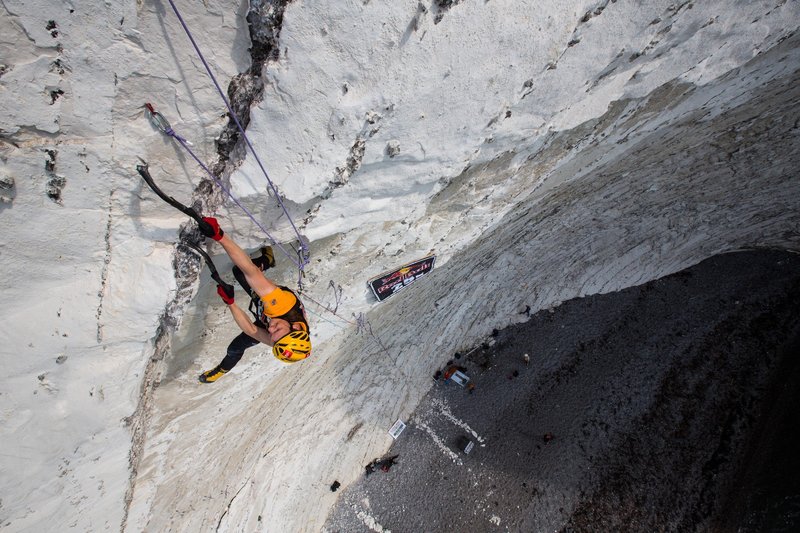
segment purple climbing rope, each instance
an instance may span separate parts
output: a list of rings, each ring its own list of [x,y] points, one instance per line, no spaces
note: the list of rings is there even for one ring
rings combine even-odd
[[[193,37],[187,25],[182,17],[173,0],[168,0],[175,14],[182,26],[216,88],[247,145],[276,196],[280,205],[287,217],[298,238],[300,249],[298,252],[299,260],[298,266],[301,271],[301,277],[304,266],[309,263],[308,250],[283,201],[277,188],[269,177],[267,172],[257,154],[230,103],[219,85],[208,64]]]
[[[211,171],[196,155],[189,146],[191,143],[183,137],[175,132],[166,118],[153,107],[149,102],[144,105],[148,112],[150,120],[159,131],[175,139],[190,155],[198,164],[214,181],[234,202],[266,235],[300,270],[298,285],[302,288],[302,276],[303,268],[306,263],[294,259],[292,255],[284,248],[254,216]]]

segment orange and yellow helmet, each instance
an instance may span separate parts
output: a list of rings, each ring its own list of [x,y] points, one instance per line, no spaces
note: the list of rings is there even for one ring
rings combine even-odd
[[[275,357],[280,360],[287,363],[293,363],[307,358],[311,352],[311,346],[309,334],[305,331],[292,331],[278,340],[274,345],[272,350]]]

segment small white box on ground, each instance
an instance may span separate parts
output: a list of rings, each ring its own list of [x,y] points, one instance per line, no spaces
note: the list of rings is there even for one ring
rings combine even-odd
[[[406,424],[399,419],[398,419],[390,429],[389,434],[393,439],[397,439],[402,432],[406,428]]]
[[[458,448],[466,454],[470,453],[474,446],[474,442],[466,436],[462,436],[457,439],[456,444]]]
[[[459,371],[455,371],[450,379],[462,387],[466,386],[470,379],[467,375]]]

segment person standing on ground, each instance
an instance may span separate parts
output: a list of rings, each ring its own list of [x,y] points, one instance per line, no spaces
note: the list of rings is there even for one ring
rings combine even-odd
[[[213,239],[220,244],[234,263],[233,272],[235,278],[250,296],[255,307],[250,307],[255,319],[251,321],[250,317],[235,303],[233,292],[228,293],[223,286],[217,285],[217,292],[227,305],[236,323],[243,332],[229,344],[225,358],[215,367],[201,374],[198,379],[204,383],[214,382],[234,367],[242,357],[245,350],[260,343],[272,346],[273,355],[282,362],[291,363],[307,358],[311,352],[310,332],[303,304],[293,291],[270,280],[263,272],[275,265],[272,249],[268,247],[261,248],[261,256],[253,259],[223,232],[215,218],[203,217],[208,226],[203,232],[205,236]]]

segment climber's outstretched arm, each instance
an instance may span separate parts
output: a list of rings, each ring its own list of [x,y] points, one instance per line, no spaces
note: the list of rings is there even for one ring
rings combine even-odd
[[[265,277],[259,268],[253,262],[247,253],[225,234],[218,242],[219,242],[236,266],[240,268],[251,288],[261,297],[275,290],[277,287],[272,281]]]
[[[234,303],[230,303],[228,307],[235,321],[242,331],[259,342],[273,346],[273,341],[268,331],[255,325],[241,308],[240,308]]]
[[[205,236],[211,238],[220,243],[236,266],[240,268],[251,288],[261,297],[265,296],[276,289],[277,285],[263,275],[260,269],[253,262],[247,253],[225,234],[215,218],[208,217],[204,217],[205,227],[201,224],[200,228]]]

